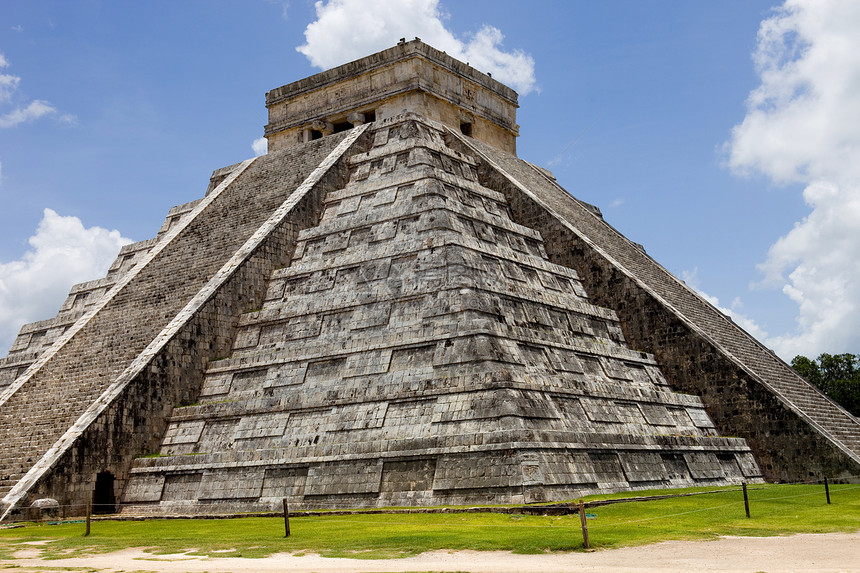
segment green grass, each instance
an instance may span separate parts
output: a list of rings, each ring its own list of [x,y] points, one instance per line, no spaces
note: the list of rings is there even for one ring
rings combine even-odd
[[[579,515],[551,517],[498,514],[368,514],[363,515],[300,517],[291,518],[292,537],[284,539],[282,518],[249,518],[222,520],[93,521],[91,537],[83,537],[84,523],[49,525],[30,524],[23,528],[0,530],[0,557],[8,558],[26,542],[52,540],[41,547],[44,557],[54,558],[135,547],[148,547],[158,554],[186,552],[225,557],[262,557],[278,552],[313,552],[332,557],[386,558],[408,556],[435,549],[505,550],[523,554],[583,550]],[[588,522],[591,543],[593,548],[609,548],[650,543],[670,539],[710,539],[725,535],[764,536],[806,532],[810,533],[860,530],[860,485],[831,485],[832,505],[827,505],[821,485],[750,485],[751,519],[745,517],[742,494],[737,488],[721,488],[719,493],[644,502],[621,503],[587,509],[598,517]],[[627,494],[588,497],[598,499],[631,496]],[[663,490],[640,493],[644,495],[668,493]]]

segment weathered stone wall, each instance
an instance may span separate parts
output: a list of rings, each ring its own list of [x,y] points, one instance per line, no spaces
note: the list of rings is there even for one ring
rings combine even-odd
[[[617,311],[627,337],[635,347],[655,354],[673,388],[679,391],[700,396],[722,435],[743,436],[754,452],[764,475],[770,481],[803,481],[825,477],[834,478],[860,475],[860,468],[830,441],[812,428],[810,424],[737,364],[731,361],[708,340],[668,311],[665,306],[573,234],[559,228],[553,248],[548,248],[548,253],[556,262],[575,268],[583,278],[589,293],[596,301]]]
[[[856,458],[859,435],[856,421],[796,375],[760,344],[685,287],[635,245],[616,232],[589,209],[571,197],[537,169],[520,160],[473,142],[486,159],[481,170],[482,183],[507,195],[515,221],[541,231],[551,261],[576,269],[593,301],[618,313],[625,336],[634,348],[653,353],[674,389],[701,397],[722,435],[743,436],[752,448],[765,476],[770,480],[801,481],[826,476],[834,478],[860,475],[860,466]],[[733,345],[736,360],[710,337],[716,336]],[[832,426],[824,428],[840,438],[843,448],[816,429],[829,422]],[[635,268],[635,274],[622,269],[619,260]],[[511,177],[529,189],[529,194],[513,183]]]
[[[328,192],[319,225],[301,232],[289,266],[272,272],[261,309],[243,314],[230,356],[208,365],[197,404],[174,409],[157,456],[136,460],[123,496],[129,511],[182,513],[275,510],[286,496],[291,506],[304,508],[559,500],[598,491],[731,483],[760,479],[760,473],[744,440],[718,436],[698,397],[671,392],[651,355],[628,348],[614,312],[590,304],[574,270],[548,262],[541,235],[510,220],[505,197],[478,184],[474,161],[445,145],[441,124],[410,114],[371,124],[373,147],[349,158],[353,171],[345,186]]]
[[[82,512],[82,506],[91,498],[97,474],[106,471],[116,477],[114,492],[119,500],[127,480],[127,475],[134,458],[156,452],[167,425],[166,420],[175,405],[192,403],[197,398],[207,364],[213,359],[228,354],[236,331],[236,317],[261,303],[264,291],[262,278],[287,261],[299,230],[314,223],[320,212],[314,205],[314,198],[308,197],[294,215],[267,238],[256,251],[180,330],[96,420],[91,423],[69,451],[55,463],[52,469],[33,490],[30,497],[48,497],[60,500],[62,504],[77,504],[76,513]]]
[[[0,390],[9,385],[40,357],[46,351],[80,318],[89,310],[97,305],[123,275],[135,266],[136,262],[146,255],[163,236],[185,216],[189,214],[199,200],[171,208],[157,236],[153,238],[123,246],[108,271],[106,277],[73,285],[67,297],[55,317],[23,325],[7,356],[0,360]]]
[[[387,119],[409,111],[440,122],[459,130],[461,124],[469,124],[470,135],[514,154],[518,129],[516,122],[517,93],[487,75],[423,43],[417,39],[272,90],[266,94],[269,119],[265,132],[269,150],[284,149],[307,141],[312,129],[324,132],[350,121],[350,113],[375,114],[375,120]],[[315,127],[311,124],[321,122]]]
[[[265,277],[288,260],[299,229],[315,224],[319,214],[321,188],[341,183],[347,169],[342,162],[320,167],[326,157],[344,137],[338,136],[286,153],[276,153],[258,159],[199,212],[163,249],[144,262],[132,278],[36,372],[0,407],[0,417],[23,413],[22,425],[2,424],[7,439],[28,457],[24,459],[7,451],[1,460],[13,483],[17,482],[14,471],[27,471],[53,443],[53,449],[4,501],[17,504],[28,490],[57,497],[64,503],[86,503],[97,473],[109,470],[118,480],[114,491],[118,497],[133,456],[153,451],[165,426],[164,415],[175,405],[195,398],[206,363],[230,350],[239,313],[259,305],[265,290]],[[40,443],[16,438],[14,433],[28,433],[41,416]],[[315,177],[323,177],[314,188],[293,194],[301,182],[318,167]],[[81,352],[83,343],[106,355],[101,359],[91,352]],[[33,400],[44,400],[44,408],[34,413]],[[123,384],[123,369],[135,377]],[[59,399],[62,407],[51,404]],[[70,366],[70,359],[81,366]]]

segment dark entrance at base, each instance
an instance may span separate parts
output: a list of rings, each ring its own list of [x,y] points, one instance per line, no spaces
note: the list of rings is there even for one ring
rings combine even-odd
[[[116,498],[114,492],[114,483],[115,479],[111,472],[101,472],[97,474],[95,486],[93,493],[93,503],[92,512],[95,514],[108,514],[116,512]]]

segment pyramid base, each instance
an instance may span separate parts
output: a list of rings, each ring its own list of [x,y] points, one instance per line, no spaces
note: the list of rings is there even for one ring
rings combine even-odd
[[[140,468],[134,470],[124,496],[123,512],[133,514],[174,514],[191,515],[281,511],[284,497],[294,510],[502,504],[522,504],[570,500],[591,494],[653,489],[727,485],[761,481],[757,466],[747,448],[724,439],[698,441],[698,445],[685,450],[632,449],[572,450],[564,448],[506,449],[440,453],[417,456],[278,464],[259,461],[260,465],[210,464]],[[707,441],[712,448],[722,441],[720,448],[703,451]]]

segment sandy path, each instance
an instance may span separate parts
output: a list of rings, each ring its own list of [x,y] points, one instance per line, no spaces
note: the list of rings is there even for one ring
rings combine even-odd
[[[813,573],[860,572],[860,532],[845,534],[804,534],[782,537],[734,537],[711,541],[670,541],[646,546],[584,553],[567,553],[536,555],[514,555],[506,552],[436,551],[405,559],[381,560],[330,559],[312,555],[298,557],[285,554],[259,559],[189,557],[185,555],[156,556],[134,549],[82,558],[46,561],[38,558],[29,548],[13,560],[0,560],[0,565],[13,565],[18,573],[58,571],[62,568],[85,567],[106,573],[125,571],[147,571],[171,573],[187,573],[356,572],[465,571],[474,573],[543,572],[547,573],[576,571],[593,572],[691,572],[800,572]]]

